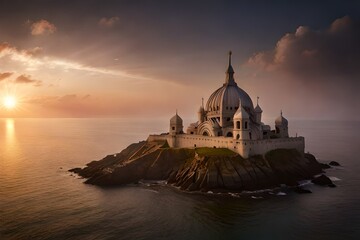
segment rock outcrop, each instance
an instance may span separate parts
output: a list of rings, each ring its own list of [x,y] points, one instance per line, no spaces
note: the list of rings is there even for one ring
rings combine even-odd
[[[228,149],[199,148],[193,149],[180,148],[182,149],[168,148],[166,142],[143,142],[132,144],[118,154],[110,155],[99,161],[94,161],[90,163],[84,168],[75,168],[69,171],[74,172],[87,179],[85,183],[103,186],[119,185],[131,183],[135,183],[141,180],[166,180],[168,183],[188,191],[232,191],[255,190],[274,187],[284,184],[291,186],[297,186],[298,180],[312,179],[314,175],[321,173],[322,171],[321,167],[313,155],[309,154],[302,155],[294,149],[279,149],[268,152],[265,156],[253,156],[248,159],[244,159],[236,153]]]

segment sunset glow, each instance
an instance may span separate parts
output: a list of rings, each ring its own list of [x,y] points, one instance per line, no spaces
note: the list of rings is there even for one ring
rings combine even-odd
[[[206,105],[210,93],[224,81],[228,51],[232,50],[234,54],[234,76],[240,88],[247,90],[254,103],[259,95],[263,107],[269,115],[263,117],[273,119],[282,108],[289,118],[333,119],[360,118],[360,111],[353,112],[352,104],[360,102],[359,87],[360,57],[358,53],[359,20],[356,16],[359,8],[350,3],[342,4],[348,11],[324,16],[315,14],[323,11],[323,4],[314,3],[314,15],[301,14],[309,9],[300,3],[292,5],[296,11],[280,11],[284,5],[278,2],[271,5],[276,11],[266,11],[256,4],[246,4],[242,1],[229,1],[229,5],[214,0],[204,5],[201,1],[165,1],[158,5],[145,1],[116,1],[108,5],[99,0],[87,1],[76,0],[77,4],[66,5],[61,1],[33,1],[18,5],[9,0],[0,7],[0,96],[12,95],[16,89],[16,96],[7,100],[0,99],[0,117],[148,117],[153,118],[169,116],[178,108],[184,118],[194,122],[193,112],[201,105],[203,97]],[[328,8],[338,9],[337,4],[327,4]],[[67,12],[66,16],[58,16],[59,12]],[[83,12],[84,2],[89,10]]]
[[[10,110],[15,108],[17,104],[16,98],[13,96],[8,96],[4,97],[3,101],[3,105],[5,108]]]

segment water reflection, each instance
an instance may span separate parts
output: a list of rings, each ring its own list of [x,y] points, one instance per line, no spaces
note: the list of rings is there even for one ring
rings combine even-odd
[[[4,156],[3,154],[4,160],[12,160],[17,157],[16,154],[18,153],[18,149],[16,137],[16,133],[15,120],[11,118],[6,118],[4,124],[5,129],[4,140],[4,144],[0,149],[3,147],[4,148],[3,150]]]
[[[12,145],[14,143],[15,139],[15,128],[14,119],[9,118],[5,120],[5,124],[6,140],[6,144],[8,145]]]

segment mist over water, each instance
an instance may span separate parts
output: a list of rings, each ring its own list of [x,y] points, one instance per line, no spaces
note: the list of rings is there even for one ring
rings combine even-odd
[[[335,181],[337,188],[320,187],[312,185],[305,186],[314,192],[302,195],[289,192],[284,196],[264,194],[259,198],[251,198],[252,194],[238,197],[206,195],[183,193],[171,188],[158,185],[137,185],[112,188],[102,188],[83,184],[83,180],[67,172],[70,168],[82,166],[89,162],[120,151],[131,143],[146,139],[149,133],[167,132],[167,121],[150,120],[142,121],[130,119],[0,119],[0,239],[171,239],[307,239],[357,239],[360,234],[360,195],[359,191],[360,181],[359,147],[360,143],[360,122],[310,121],[289,121],[290,135],[298,134],[305,137],[307,151],[312,153],[323,162],[337,161],[344,165],[327,171],[327,175],[339,180]]]

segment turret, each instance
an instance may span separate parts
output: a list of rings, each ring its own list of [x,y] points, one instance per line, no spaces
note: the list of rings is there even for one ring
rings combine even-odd
[[[199,124],[205,121],[205,113],[203,101],[203,97],[202,99],[202,104],[199,109],[198,112],[198,120]]]
[[[262,112],[263,112],[259,105],[258,101],[259,99],[259,97],[257,97],[257,104],[254,110],[255,112],[255,119],[256,123],[261,124],[261,122]]]
[[[283,117],[283,114],[281,110],[280,116],[275,120],[275,131],[277,136],[281,138],[287,138],[289,137],[288,130],[288,121],[287,119]]]
[[[176,113],[170,120],[170,128],[169,133],[174,135],[175,134],[179,134],[183,133],[183,121],[179,115],[177,114],[177,110]]]
[[[243,107],[241,103],[241,99],[239,99],[239,107],[235,113],[233,117],[234,128],[233,129],[233,135],[234,139],[238,139],[245,140],[251,139],[251,135],[249,123],[250,123],[250,119],[249,115],[245,109]]]

